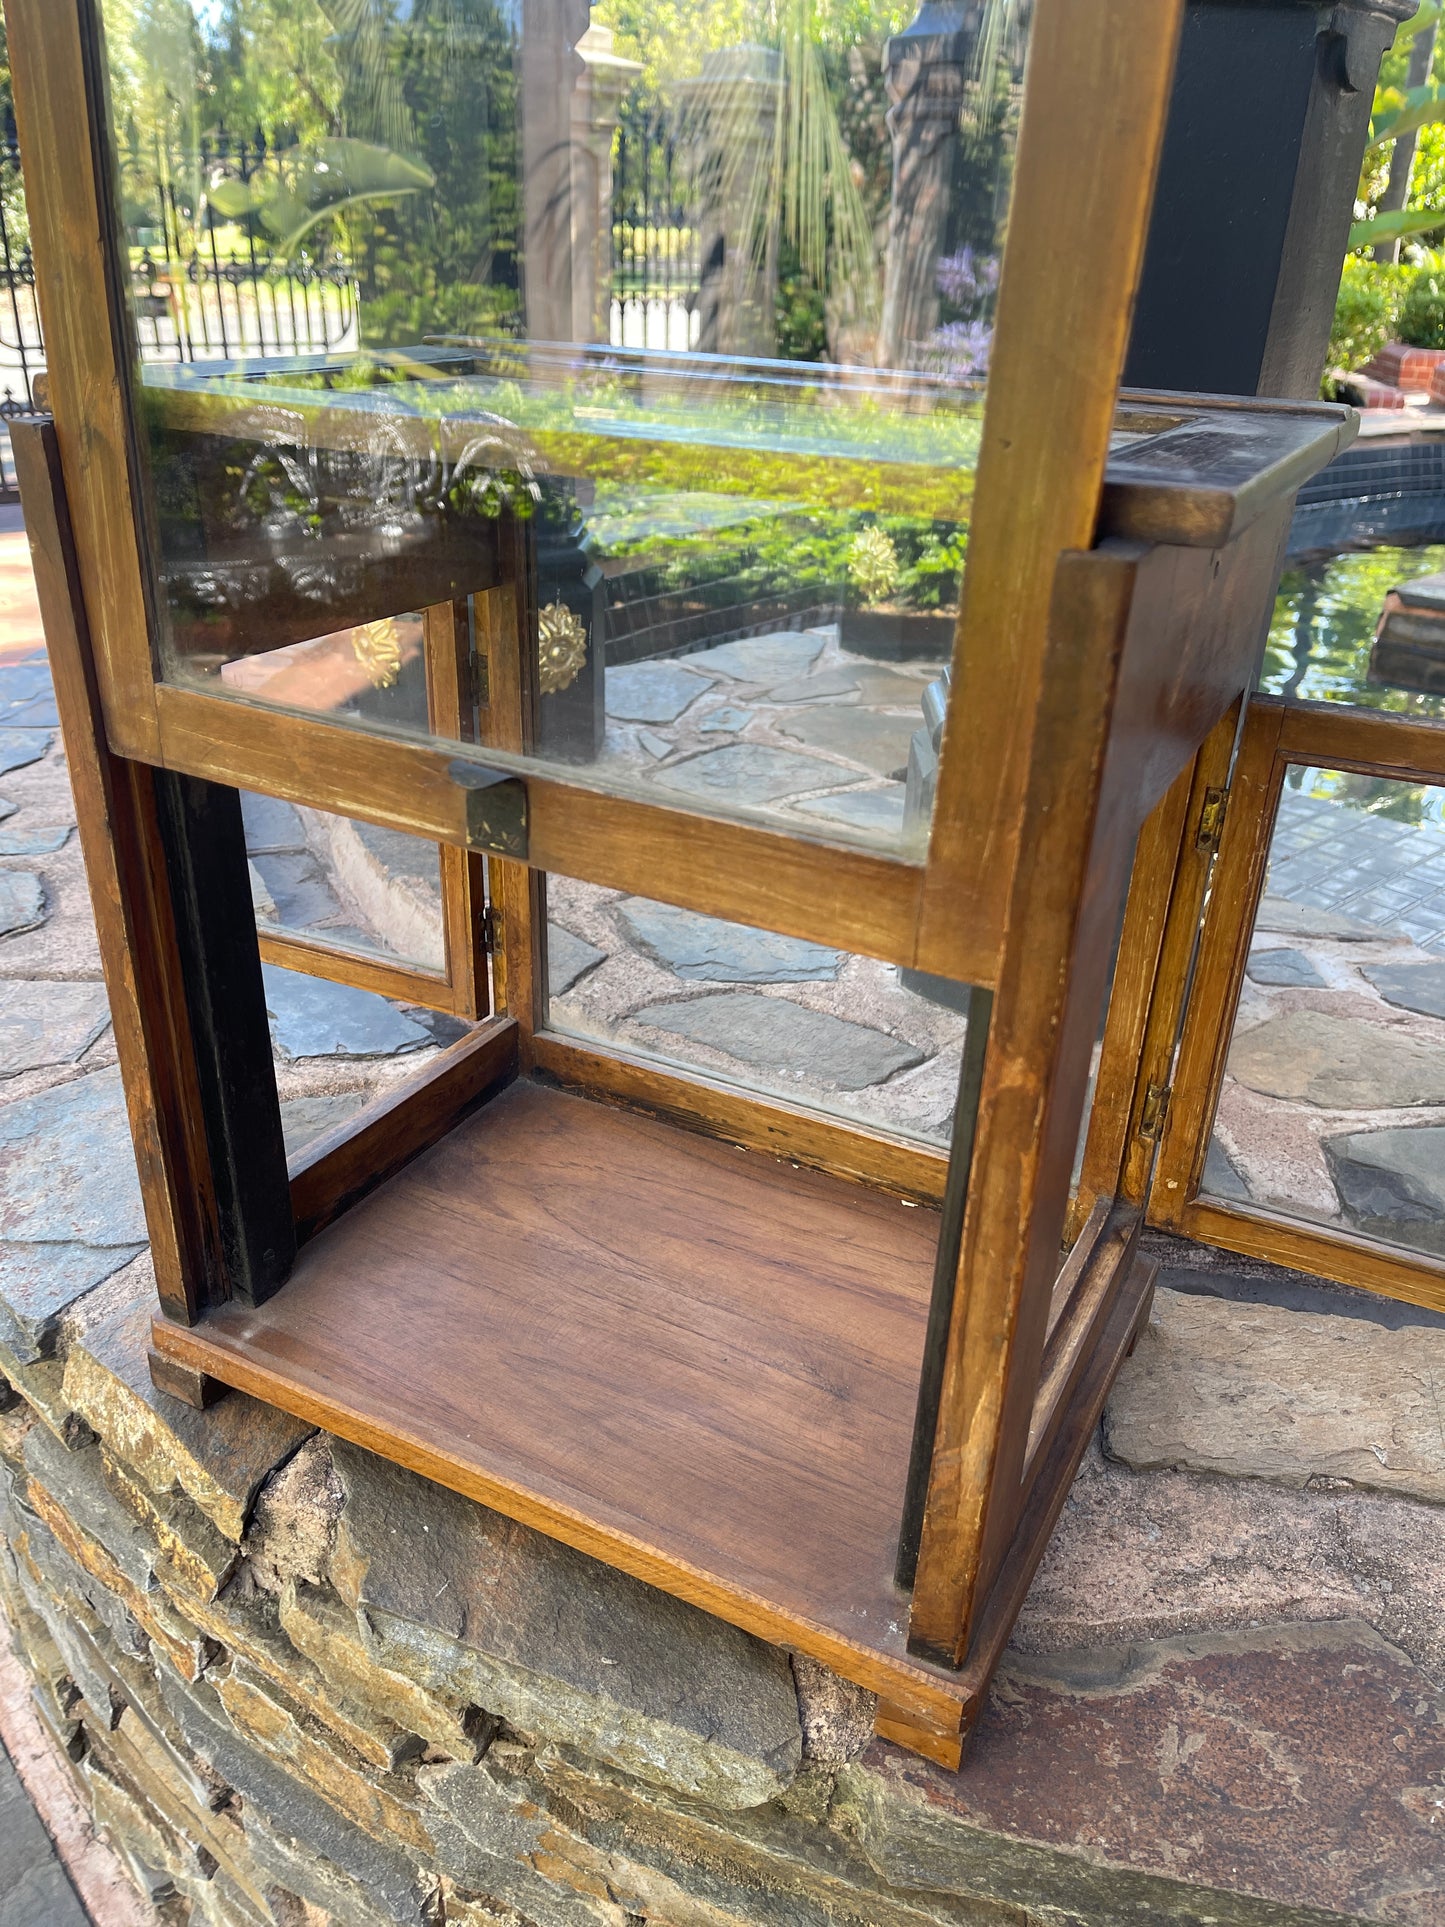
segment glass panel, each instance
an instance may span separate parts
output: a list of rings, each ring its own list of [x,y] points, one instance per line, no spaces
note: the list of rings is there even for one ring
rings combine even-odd
[[[458,1019],[357,988],[266,963],[263,979],[286,1149],[293,1156],[308,1143],[348,1122],[361,1108],[413,1074],[440,1049],[457,1041],[470,1028]]]
[[[1260,682],[1262,689],[1307,700],[1334,701],[1416,717],[1445,717],[1445,545],[1414,548],[1387,548],[1302,559],[1285,573],[1276,605]]]
[[[446,966],[438,847],[420,838],[249,792],[242,797],[252,893],[258,926],[262,931],[302,937],[335,948],[442,973]]]
[[[1225,1202],[1261,1204],[1302,1219],[1445,1257],[1445,789],[1338,771],[1295,768],[1283,793],[1203,1185],[1204,1194]]]
[[[948,1146],[967,1024],[968,987],[851,954],[558,877],[548,877],[549,1028],[609,1045],[871,1127],[894,1137]]]
[[[448,710],[362,700],[336,635],[523,581],[522,619],[489,624],[473,688],[513,689],[481,739],[575,769],[608,787],[715,813],[783,818],[800,833],[920,849],[927,823],[931,745],[920,698],[952,643],[1020,106],[1030,0],[976,0],[913,11],[892,1],[725,0],[684,9],[474,0],[104,0],[108,63],[166,674],[261,701],[342,711],[379,728],[457,736]]]

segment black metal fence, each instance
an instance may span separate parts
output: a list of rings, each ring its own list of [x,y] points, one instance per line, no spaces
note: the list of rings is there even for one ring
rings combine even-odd
[[[695,187],[675,118],[655,100],[634,93],[622,102],[614,156],[612,249],[612,334],[614,341],[637,346],[686,347],[690,340],[673,338],[688,333],[700,283],[699,233],[696,222]]]
[[[120,169],[132,234],[133,311],[142,358],[167,361],[335,351],[355,337],[358,297],[353,269],[337,249],[280,258],[270,253],[250,221],[236,221],[208,206],[197,231],[196,200],[222,177],[250,184],[275,154],[262,134],[239,139],[223,130],[182,154],[132,136],[121,144]],[[690,346],[700,273],[699,240],[689,170],[676,122],[658,102],[639,92],[623,100],[614,153],[611,247],[611,338],[622,344],[676,348]],[[45,359],[18,146],[13,122],[0,127],[0,424],[33,411]],[[7,434],[0,432],[0,499],[15,499]]]

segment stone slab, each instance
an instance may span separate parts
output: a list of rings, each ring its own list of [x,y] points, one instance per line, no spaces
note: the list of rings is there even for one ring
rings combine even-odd
[[[766,702],[784,705],[817,701],[826,698],[854,695],[859,692],[861,671],[843,667],[833,667],[791,678],[766,692]]]
[[[905,819],[905,788],[901,783],[880,788],[846,791],[834,795],[804,799],[796,805],[797,811],[896,841],[902,835]]]
[[[245,791],[241,795],[241,805],[248,853],[253,856],[260,853],[301,850],[306,847],[305,827],[299,812],[294,805],[282,799]]]
[[[158,1494],[184,1491],[229,1540],[241,1541],[255,1494],[270,1472],[289,1457],[315,1428],[244,1394],[233,1391],[205,1413],[155,1389],[150,1378],[147,1355],[153,1306],[144,1301],[127,1307],[74,1340],[66,1358],[64,1389],[75,1410],[103,1437],[109,1450]]]
[[[1362,1320],[1173,1292],[1160,1288],[1150,1321],[1116,1382],[1105,1412],[1105,1441],[1111,1454],[1138,1471],[1173,1467],[1300,1486],[1326,1478],[1445,1505],[1445,1432],[1440,1418],[1445,1394],[1445,1332],[1417,1326],[1391,1330]]]
[[[28,1243],[79,1243],[110,1248],[143,1242],[147,1235],[119,1071],[107,1068],[0,1108],[0,1238]]]
[[[1413,964],[1381,965],[1366,968],[1362,973],[1387,1002],[1417,1014],[1445,1019],[1445,961]]]
[[[819,635],[784,631],[764,636],[744,638],[720,645],[687,658],[689,663],[705,673],[719,673],[746,683],[776,684],[803,673],[821,652],[825,639]]]
[[[1323,1141],[1327,1164],[1347,1218],[1372,1236],[1445,1256],[1445,1125],[1392,1128],[1347,1134]]]
[[[1271,987],[1326,988],[1326,981],[1306,954],[1293,948],[1283,947],[1251,950],[1245,969],[1252,982]]]
[[[767,983],[835,980],[845,953],[814,943],[720,920],[648,899],[633,896],[617,906],[617,914],[631,941],[645,954],[685,979],[700,981]]]
[[[340,915],[341,905],[317,858],[308,851],[255,854],[250,860],[253,869],[260,877],[282,924],[294,929],[306,929]]]
[[[54,738],[54,730],[49,728],[12,728],[0,727],[0,775],[40,761],[47,752]]]
[[[705,751],[654,772],[651,779],[656,785],[736,807],[753,807],[820,787],[837,779],[834,769],[817,759],[764,744],[736,743]]]
[[[0,833],[0,856],[11,857],[50,854],[62,848],[70,836],[73,824]]]
[[[365,1090],[335,1094],[307,1096],[283,1100],[280,1107],[285,1148],[288,1158],[313,1140],[348,1120],[370,1100]]]
[[[896,777],[907,765],[912,731],[919,726],[917,718],[901,717],[862,707],[827,706],[809,710],[780,719],[779,731],[817,750],[844,758],[883,776]]]
[[[671,660],[640,663],[607,669],[605,684],[606,710],[610,719],[653,724],[672,723],[718,679]]]
[[[13,663],[0,663],[0,711],[53,693],[53,680],[48,661],[42,659]]]
[[[1216,1199],[1239,1202],[1249,1202],[1253,1198],[1246,1180],[1217,1138],[1211,1137],[1202,1173],[1201,1190],[1203,1194]]]
[[[0,1751],[0,1927],[87,1927],[88,1917],[56,1853],[55,1847],[6,1753]]]
[[[290,1059],[325,1056],[378,1057],[413,1051],[431,1043],[427,1030],[380,995],[267,964],[262,967],[268,1013],[277,1047]]]
[[[638,735],[638,743],[653,760],[660,761],[670,754],[676,745],[671,741],[652,730],[643,728]]]
[[[1148,1922],[1158,1927],[1317,1927],[1364,1919],[1433,1927],[1442,1919],[1439,1839],[1445,1735],[1440,1698],[1425,1676],[1368,1626],[1348,1616],[1333,1624],[1274,1628],[1006,1658],[958,1773],[951,1774],[878,1744],[840,1774],[832,1816],[895,1887],[943,1895],[958,1890],[1010,1900],[1031,1920],[1057,1918],[1102,1927]]]
[[[0,871],[0,937],[16,934],[39,927],[47,920],[44,886],[39,876],[33,873],[18,871]]]
[[[20,806],[8,798],[0,797],[0,822],[6,821],[16,813]]]
[[[110,1025],[110,1008],[103,983],[31,982],[21,980],[7,983],[0,998],[0,1078],[43,1067],[76,1062]]]
[[[632,1021],[704,1043],[750,1065],[786,1078],[806,1079],[842,1090],[862,1090],[924,1061],[924,1052],[887,1034],[780,998],[724,993],[714,997],[650,1005],[634,1013]]]
[[[1313,1010],[1292,1010],[1234,1036],[1227,1069],[1240,1083],[1267,1096],[1302,1100],[1322,1108],[1352,1110],[1404,1108],[1445,1103],[1445,1049],[1393,1027],[1364,1019]]]
[[[1299,937],[1346,941],[1379,940],[1383,934],[1379,927],[1339,912],[1266,895],[1260,903],[1255,925],[1257,932]]]
[[[77,1242],[16,1243],[0,1242],[0,1344],[24,1365],[53,1356],[63,1316],[92,1290],[131,1262],[146,1247],[138,1242],[115,1247],[94,1246]]]
[[[606,959],[606,952],[561,926],[549,921],[547,935],[548,990],[552,997],[561,997]]]
[[[726,705],[709,713],[699,724],[700,733],[738,732],[745,728],[754,718],[755,711],[731,705]]]
[[[469,1698],[519,1729],[577,1747],[650,1782],[671,1785],[726,1808],[752,1807],[774,1797],[792,1780],[802,1757],[798,1705],[786,1656],[705,1613],[339,1440],[332,1455],[345,1495],[331,1573],[376,1662],[431,1689]]]

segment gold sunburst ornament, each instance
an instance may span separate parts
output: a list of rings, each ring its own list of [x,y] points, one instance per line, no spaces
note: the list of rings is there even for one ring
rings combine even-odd
[[[375,689],[386,689],[395,685],[399,677],[402,661],[400,637],[395,618],[384,618],[354,627],[350,642],[354,654]]]
[[[538,625],[538,659],[540,692],[544,695],[558,694],[570,687],[580,673],[586,661],[587,630],[572,610],[560,601],[554,601],[540,611]]]

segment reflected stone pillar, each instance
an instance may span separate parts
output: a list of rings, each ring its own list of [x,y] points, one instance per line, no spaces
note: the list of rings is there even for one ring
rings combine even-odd
[[[523,224],[522,278],[527,334],[532,341],[574,341],[572,96],[586,69],[577,49],[589,26],[590,0],[522,0],[523,25],[521,91]]]
[[[778,209],[772,206],[772,162],[782,78],[781,56],[773,49],[745,44],[708,53],[697,78],[678,89],[685,103],[686,147],[693,160],[692,195],[700,242],[699,349],[706,353],[770,356],[775,350],[776,240]]]
[[[575,46],[583,67],[571,95],[571,202],[572,324],[579,341],[607,343],[610,337],[613,199],[613,145],[622,100],[642,66],[613,52],[613,30],[591,23]]]
[[[886,120],[892,138],[893,174],[877,364],[885,369],[917,366],[920,346],[938,325],[939,298],[935,274],[946,236],[967,64],[963,5],[926,2],[908,28],[888,40],[884,59],[886,84],[891,104]]]

